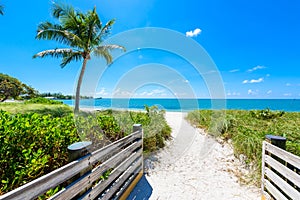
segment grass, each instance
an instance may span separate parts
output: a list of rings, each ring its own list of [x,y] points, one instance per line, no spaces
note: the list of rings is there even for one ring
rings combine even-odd
[[[191,124],[204,129],[211,135],[222,138],[225,140],[231,140],[233,145],[235,156],[242,154],[246,155],[246,163],[252,163],[256,168],[252,174],[255,183],[259,184],[260,180],[262,142],[268,134],[287,137],[286,150],[296,155],[300,156],[300,112],[288,112],[272,111],[268,109],[263,110],[250,111],[238,110],[217,111],[207,110],[198,110],[189,113],[187,117]]]
[[[31,112],[37,113],[45,115],[50,114],[57,117],[72,113],[73,112],[72,108],[66,105],[62,104],[52,104],[32,103],[18,102],[14,102],[12,103],[0,103],[0,110],[3,110],[13,114],[15,114],[19,113],[23,114]]]

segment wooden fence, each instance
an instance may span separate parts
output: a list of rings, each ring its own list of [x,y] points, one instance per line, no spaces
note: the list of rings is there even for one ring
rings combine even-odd
[[[300,157],[292,154],[284,150],[265,141],[263,142],[262,161],[262,199],[266,199],[287,200],[291,199],[294,200],[300,200]]]
[[[134,125],[134,129],[132,134],[91,153],[88,154],[52,172],[41,177],[18,188],[1,196],[0,195],[0,200],[15,199],[13,200],[35,199],[51,189],[55,188],[59,185],[64,185],[63,189],[49,199],[60,199],[64,200],[69,199],[126,199],[135,185],[142,176],[143,170],[143,156],[142,152],[143,136],[141,125]],[[104,178],[106,173],[109,173],[108,177]]]

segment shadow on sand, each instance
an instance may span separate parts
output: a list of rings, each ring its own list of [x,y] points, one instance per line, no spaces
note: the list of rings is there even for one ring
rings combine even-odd
[[[152,193],[153,189],[147,180],[144,174],[140,180],[127,198],[127,200],[148,200],[150,197]]]

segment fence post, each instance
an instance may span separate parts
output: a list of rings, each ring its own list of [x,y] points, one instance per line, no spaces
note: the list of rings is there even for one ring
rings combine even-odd
[[[140,131],[142,130],[142,125],[140,124],[134,124],[133,127],[133,132]]]
[[[267,142],[268,142],[282,149],[286,150],[286,139],[285,137],[270,135],[266,135],[265,137]]]
[[[81,142],[77,142],[72,144],[68,146],[68,156],[69,162],[71,162],[80,158],[88,154],[89,151],[88,151],[92,144],[92,142],[88,141],[85,141]]]
[[[286,150],[286,138],[284,137],[272,135],[265,135],[265,138],[266,142],[267,142],[284,150]],[[262,191],[264,191],[264,179],[265,169],[263,168],[267,167],[269,168],[271,167],[265,164],[265,160],[264,153],[266,152],[263,152],[262,165]],[[272,153],[268,153],[269,157],[270,156],[282,164],[286,166],[287,164],[285,161],[280,158],[273,155],[270,154]],[[264,196],[264,194],[263,192],[262,199],[262,200],[269,199],[270,199],[270,196]],[[265,151],[265,145],[263,145],[263,151]],[[270,181],[269,177],[268,180]],[[266,195],[268,194],[267,192]]]
[[[92,142],[90,141],[83,141],[81,142],[77,142],[72,144],[68,146],[68,161],[71,162],[76,160],[88,154],[92,146]],[[70,184],[78,179],[86,173],[92,170],[92,166],[89,166],[84,170],[80,172],[80,173],[76,175],[68,181],[68,184]],[[83,189],[76,197],[77,197],[83,194],[86,190],[87,189]]]

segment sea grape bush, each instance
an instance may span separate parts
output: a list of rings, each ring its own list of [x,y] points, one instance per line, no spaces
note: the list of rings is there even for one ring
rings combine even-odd
[[[286,113],[283,111],[277,111],[279,112],[272,111],[268,108],[263,110],[250,111],[250,114],[254,117],[258,119],[268,120],[270,119],[274,119],[282,116]]]
[[[86,112],[76,116],[72,113],[57,116],[57,111],[38,112],[33,112],[22,114],[14,114],[0,110],[0,167],[0,195],[33,180],[58,168],[66,164],[68,161],[67,146],[77,141],[88,140],[92,141],[97,147],[101,147],[109,143],[119,139],[131,133],[133,124],[137,122],[143,124],[144,134],[144,150],[148,152],[153,151],[163,146],[166,139],[170,136],[171,130],[164,118],[164,112],[153,107],[146,112],[112,111],[110,110],[87,114]],[[134,116],[135,121],[132,120],[130,116]],[[53,194],[54,190],[49,193]]]
[[[145,106],[145,112],[121,111],[112,111],[110,110],[102,112],[106,117],[112,117],[115,119],[115,123],[110,120],[106,120],[105,123],[110,123],[109,127],[113,127],[118,123],[118,132],[112,133],[112,131],[105,135],[110,138],[116,138],[116,137],[120,138],[120,135],[114,135],[117,133],[125,136],[132,132],[132,124],[142,124],[143,129],[144,133],[144,140],[143,142],[144,152],[152,152],[156,150],[165,146],[165,141],[170,137],[171,133],[171,128],[167,123],[164,117],[165,112],[164,110],[160,110],[155,106],[150,106],[152,107]],[[100,124],[102,124],[102,128],[105,128],[105,124],[100,121]]]
[[[60,101],[49,99],[42,97],[35,97],[37,98],[33,98],[25,101],[25,104],[48,104],[48,105],[51,104],[64,104],[62,103],[64,102]]]
[[[0,194],[4,192],[8,191],[51,171],[67,163],[67,146],[79,140],[72,115],[65,116],[60,118],[49,115],[40,115],[35,113],[19,114],[14,115],[4,111],[0,111],[0,152],[1,156],[0,163],[0,173],[1,177]]]

